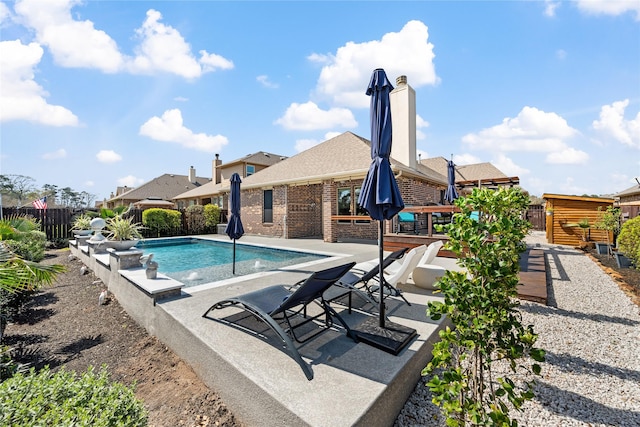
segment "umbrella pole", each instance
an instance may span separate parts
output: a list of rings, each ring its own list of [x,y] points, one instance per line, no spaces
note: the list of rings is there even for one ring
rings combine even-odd
[[[235,274],[235,270],[236,254],[236,240],[234,237],[233,242],[233,261],[232,274],[236,275]]]
[[[385,305],[383,300],[384,294],[384,272],[383,263],[384,259],[383,248],[384,224],[384,220],[380,220],[379,241],[379,326],[384,329],[385,325]]]

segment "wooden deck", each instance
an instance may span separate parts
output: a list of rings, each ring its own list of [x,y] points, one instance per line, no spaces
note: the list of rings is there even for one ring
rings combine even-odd
[[[520,262],[520,273],[519,277],[521,285],[518,290],[518,295],[520,299],[531,301],[547,305],[547,286],[546,267],[544,251],[540,249],[529,249],[521,255]]]
[[[521,284],[518,289],[518,297],[523,300],[531,301],[547,305],[547,286],[546,267],[544,255],[544,251],[540,249],[529,249],[521,255],[519,280]],[[385,234],[384,239],[384,249],[387,251],[393,251],[405,247],[413,248],[422,244],[429,244],[435,240],[441,240],[446,243],[448,239],[446,235],[434,235],[430,236],[406,234]],[[456,257],[453,253],[441,249],[437,256],[444,257]]]

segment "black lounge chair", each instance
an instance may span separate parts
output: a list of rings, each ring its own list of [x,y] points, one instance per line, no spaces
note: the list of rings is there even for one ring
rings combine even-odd
[[[379,287],[370,285],[369,282],[372,281],[379,284],[379,263],[362,274],[358,274],[352,270],[348,272],[337,281],[336,286],[344,288],[350,291],[348,297],[348,308],[350,314],[352,307],[352,293],[353,293],[375,306],[379,303],[375,297],[374,292]],[[383,260],[383,270],[387,269],[390,265],[402,258],[410,248],[402,248],[387,255]],[[398,290],[385,282],[385,290],[392,291],[393,295],[399,296],[403,299],[410,305],[408,301],[400,294]],[[331,298],[332,301],[339,298]]]
[[[356,264],[353,262],[313,273],[306,279],[292,286],[284,285],[275,285],[217,302],[202,315],[208,318],[208,314],[213,310],[239,305],[258,319],[266,323],[280,338],[290,354],[302,368],[308,380],[313,380],[313,372],[310,365],[304,361],[293,343],[292,339],[299,343],[304,343],[333,326],[333,318],[337,319],[347,331],[347,335],[357,342],[356,336],[340,316],[323,297],[323,293]],[[301,336],[296,335],[295,330],[300,327],[325,316],[319,330],[310,335],[308,333]],[[312,302],[318,305],[323,312],[313,316],[307,316],[307,306]],[[293,323],[293,317],[303,315],[304,321]]]

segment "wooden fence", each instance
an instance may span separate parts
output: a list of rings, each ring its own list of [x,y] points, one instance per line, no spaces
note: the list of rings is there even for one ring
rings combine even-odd
[[[2,217],[7,218],[13,215],[31,215],[40,221],[42,225],[42,231],[44,231],[49,241],[53,241],[61,239],[68,239],[73,237],[72,229],[72,222],[74,217],[83,212],[66,208],[51,208],[44,210],[39,210],[32,207],[24,207],[20,208],[10,207],[2,207]],[[534,230],[545,231],[545,213],[542,206],[532,204],[527,212],[527,218],[533,225]],[[162,236],[176,236],[189,234],[186,221],[185,210],[180,210],[182,222],[181,227],[177,229],[162,233]],[[138,209],[132,209],[127,216],[132,217],[134,222],[142,223],[142,210]],[[146,229],[142,231],[143,237],[159,237],[151,230]],[[221,214],[221,223],[226,223],[226,213],[224,210]],[[202,233],[216,233],[216,229],[207,229]]]

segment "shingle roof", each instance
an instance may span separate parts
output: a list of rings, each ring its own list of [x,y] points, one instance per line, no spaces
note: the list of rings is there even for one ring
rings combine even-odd
[[[216,194],[220,192],[224,189],[229,190],[229,186],[228,182],[215,184],[213,181],[209,181],[209,182],[191,190],[181,193],[173,198],[173,200],[188,199],[195,199],[210,196]]]
[[[640,184],[635,184],[635,185],[620,192],[615,194],[616,197],[625,196],[629,196],[633,195],[638,194],[640,193]]]
[[[371,150],[369,141],[350,132],[346,132],[262,170],[244,179],[242,184],[243,188],[258,187],[268,185],[306,183],[313,183],[332,178],[349,178],[360,179],[365,176],[371,163]],[[416,171],[390,158],[392,168],[397,172],[402,172],[413,175],[437,185],[446,185],[446,177],[441,175],[426,167],[421,166]]]
[[[145,183],[136,188],[119,195],[108,201],[127,200],[140,200],[150,198],[160,198],[166,200],[170,200],[179,194],[210,182],[210,178],[196,177],[196,183],[191,183],[186,175],[163,174],[163,175]]]
[[[474,181],[495,178],[507,178],[507,175],[506,175],[489,162],[480,163],[460,166],[456,165],[456,181]],[[432,158],[420,160],[422,164],[439,173],[447,177],[447,172],[448,160],[443,157],[436,157]]]
[[[250,154],[235,160],[229,162],[225,162],[220,166],[224,167],[238,163],[247,163],[251,164],[258,165],[270,166],[281,161],[282,160],[286,159],[286,156],[261,151],[256,153]]]

